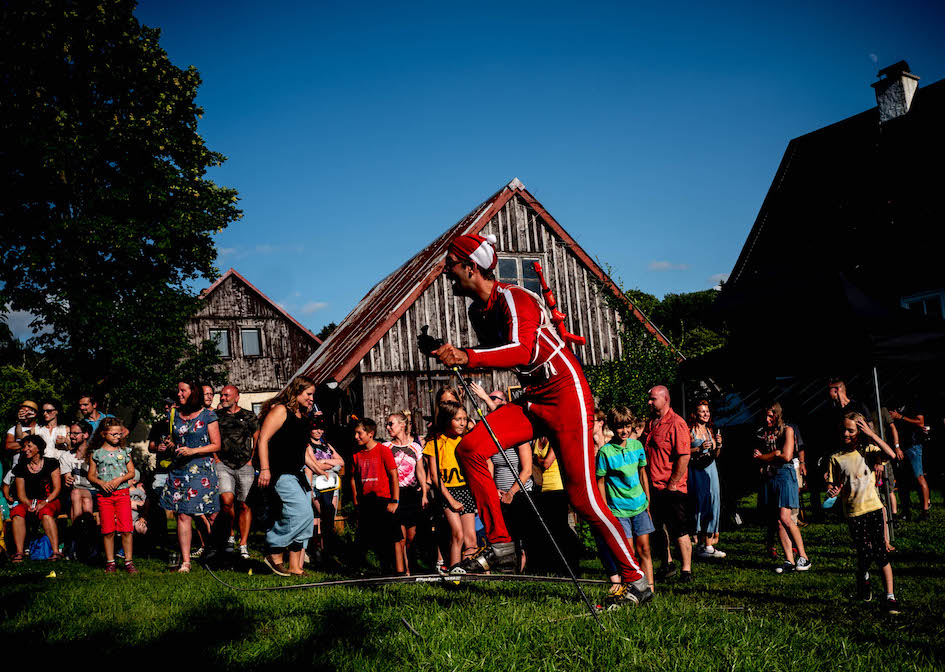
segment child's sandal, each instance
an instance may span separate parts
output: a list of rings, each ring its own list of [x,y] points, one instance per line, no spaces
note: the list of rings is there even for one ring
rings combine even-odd
[[[191,570],[191,562],[182,562],[180,566],[174,572],[181,573],[189,573]]]
[[[18,552],[11,556],[11,562],[15,564],[24,562],[24,554],[19,552]]]

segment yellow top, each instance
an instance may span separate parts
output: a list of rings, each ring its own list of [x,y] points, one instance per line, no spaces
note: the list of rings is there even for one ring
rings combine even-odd
[[[455,455],[455,450],[462,437],[451,438],[441,434],[436,439],[441,482],[447,487],[457,487],[467,485]],[[434,441],[430,440],[425,446],[422,454],[434,457]]]
[[[838,452],[831,457],[828,470],[828,482],[843,489],[839,495],[842,499],[846,517],[855,517],[881,509],[883,506],[876,489],[873,465],[882,459],[884,453],[878,446],[871,444],[864,448]]]
[[[563,490],[563,484],[560,473],[559,465],[557,459],[543,472],[542,479],[542,491],[545,492]],[[544,459],[547,455],[550,449],[547,439],[540,439],[535,441],[533,452],[534,456],[540,459]]]

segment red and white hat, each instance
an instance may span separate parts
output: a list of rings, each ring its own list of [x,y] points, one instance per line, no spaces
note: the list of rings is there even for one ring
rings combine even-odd
[[[469,258],[483,269],[490,270],[495,268],[497,261],[495,249],[496,239],[495,235],[490,234],[484,237],[479,235],[466,235],[456,238],[450,245],[449,251],[460,258]]]

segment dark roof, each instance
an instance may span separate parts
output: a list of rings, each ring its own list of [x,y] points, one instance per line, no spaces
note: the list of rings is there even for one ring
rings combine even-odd
[[[945,79],[917,90],[909,113],[881,124],[876,107],[791,141],[718,303],[729,322],[736,348],[744,357],[750,348],[764,348],[785,360],[830,360],[837,357],[890,357],[904,349],[893,344],[917,341],[903,335],[925,333],[918,341],[940,344],[942,324],[910,313],[898,305],[902,296],[943,287],[939,233],[945,214],[941,185],[945,180]]]
[[[236,278],[244,284],[254,292],[275,311],[283,316],[290,322],[312,339],[319,345],[323,342],[317,336],[293,317],[284,309],[251,283],[243,276],[232,268],[230,268],[219,278],[207,288],[202,291],[200,296],[205,299],[222,285],[225,280],[231,276]]]
[[[442,270],[450,241],[459,235],[476,234],[516,195],[529,205],[553,231],[567,243],[569,248],[596,277],[619,296],[623,294],[615,284],[526,189],[518,179],[514,179],[493,194],[392,273],[375,285],[324,342],[300,368],[296,375],[306,375],[319,384],[331,380],[341,382],[427,288],[431,285]],[[637,308],[630,305],[633,314],[658,340],[669,347],[673,347],[655,325]]]

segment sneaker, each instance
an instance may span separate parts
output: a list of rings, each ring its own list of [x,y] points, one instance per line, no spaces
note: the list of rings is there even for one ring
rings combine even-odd
[[[708,545],[703,547],[699,547],[696,553],[696,557],[703,559],[723,559],[727,554],[711,545]]]
[[[692,571],[682,570],[680,576],[680,583],[691,583],[693,580],[693,576]]]
[[[120,548],[115,554],[117,558],[125,559],[125,554],[123,548]]]
[[[111,562],[106,562],[104,571],[107,573],[112,574],[117,572],[117,566],[115,561],[109,561]]]
[[[777,566],[774,570],[776,574],[790,573],[795,571],[796,567],[793,563],[785,562],[781,565]]]
[[[139,571],[133,563],[133,562],[129,560],[124,563],[124,568],[129,575],[135,575],[139,574]]]
[[[796,570],[799,571],[806,571],[810,569],[812,565],[808,558],[802,556],[797,559]]]
[[[225,552],[230,553],[234,553],[236,549],[235,538],[231,535],[226,542],[225,548]]]
[[[464,574],[481,573],[494,570],[510,570],[514,572],[516,565],[517,556],[514,542],[504,542],[481,547],[473,554],[465,558],[450,569],[449,574]]]
[[[171,570],[175,570],[179,566],[180,562],[180,555],[176,552],[171,552],[168,558],[167,569]]]
[[[285,577],[292,576],[285,567],[283,563],[275,563],[268,554],[264,558],[264,562],[269,569],[276,575]]]
[[[898,601],[895,597],[887,597],[884,606],[887,613],[891,615],[897,615],[901,613],[901,607]]]
[[[204,552],[204,547],[199,548],[191,550],[191,559],[194,560],[200,559]]]
[[[864,602],[870,602],[872,599],[872,592],[869,572],[867,572],[864,578],[857,582],[857,600]]]
[[[613,588],[604,601],[603,610],[610,611],[618,609],[627,606],[633,606],[642,605],[652,600],[653,594],[644,577],[636,582],[629,584],[625,583],[619,584]]]
[[[672,563],[664,563],[656,573],[655,578],[656,580],[661,581],[670,579],[676,576],[677,570],[675,563],[671,562]]]
[[[239,556],[244,560],[250,560],[250,555],[247,545],[239,545]]]

